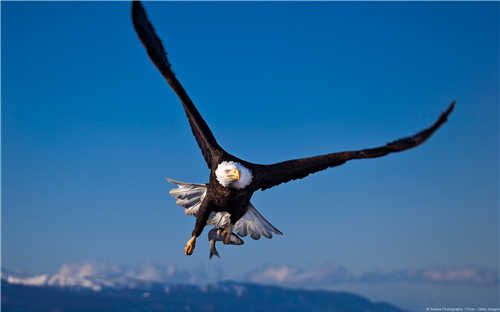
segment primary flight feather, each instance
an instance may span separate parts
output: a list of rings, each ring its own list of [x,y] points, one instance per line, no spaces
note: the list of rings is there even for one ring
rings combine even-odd
[[[199,146],[210,171],[209,184],[188,183],[167,179],[170,182],[178,186],[169,192],[176,200],[176,204],[185,208],[185,213],[197,217],[194,230],[184,249],[186,255],[191,255],[194,251],[196,240],[206,225],[213,225],[214,229],[209,234],[211,254],[218,254],[215,248],[215,241],[223,240],[225,244],[243,244],[233,230],[240,236],[250,235],[253,239],[258,239],[262,236],[271,238],[273,234],[283,234],[260,214],[249,201],[256,190],[264,190],[285,182],[303,178],[310,174],[332,167],[339,166],[350,160],[381,157],[391,153],[400,152],[417,146],[425,141],[444,123],[454,108],[454,100],[433,125],[412,136],[396,140],[383,146],[360,150],[339,152],[281,162],[269,165],[254,164],[235,157],[220,147],[210,129],[173,72],[162,43],[148,19],[140,1],[132,1],[132,18],[135,29],[151,60],[181,101],[193,134]]]

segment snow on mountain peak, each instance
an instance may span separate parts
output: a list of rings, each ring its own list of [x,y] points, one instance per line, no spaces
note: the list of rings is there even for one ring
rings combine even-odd
[[[20,284],[28,286],[50,286],[84,288],[99,291],[105,288],[135,288],[149,286],[154,283],[160,283],[164,284],[175,283],[181,283],[185,284],[199,282],[196,276],[185,271],[177,269],[173,265],[163,266],[157,266],[149,264],[142,265],[137,268],[128,268],[121,266],[90,262],[70,264],[63,264],[57,273],[53,274],[46,274],[30,277],[21,277],[11,273],[4,274],[6,281],[13,284]]]

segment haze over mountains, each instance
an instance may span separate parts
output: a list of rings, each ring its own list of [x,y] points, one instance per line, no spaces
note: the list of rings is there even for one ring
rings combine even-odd
[[[469,302],[473,305],[487,304],[493,306],[495,302],[487,299],[498,286],[498,277],[495,270],[472,266],[464,267],[386,272],[367,272],[356,274],[342,266],[331,264],[318,267],[298,268],[286,265],[260,267],[235,278],[238,282],[226,280],[227,276],[215,266],[208,270],[184,270],[172,265],[160,265],[144,264],[137,267],[89,262],[62,265],[55,274],[28,275],[17,272],[2,271],[3,298],[7,304],[8,311],[35,311],[40,308],[31,305],[39,301],[43,311],[81,309],[85,311],[123,309],[129,306],[136,306],[152,311],[159,307],[175,307],[182,310],[188,305],[192,311],[230,310],[241,304],[247,305],[251,311],[276,309],[281,310],[326,310],[325,307],[341,305],[340,311],[357,311],[360,303],[365,311],[386,311],[388,305],[378,305],[356,294],[362,294],[374,301],[390,302],[406,309],[417,310],[432,304],[465,304]],[[378,295],[368,290],[377,288],[396,289],[410,285],[434,288],[439,293],[462,288],[476,290],[490,295],[481,297],[474,295],[475,300],[459,301],[456,293],[438,297],[438,301],[428,301],[415,287],[406,292],[415,298],[413,302],[399,300],[397,296]],[[259,297],[261,305],[250,304]],[[206,298],[215,298],[213,303]],[[64,302],[75,302],[71,306]],[[279,297],[283,299],[275,301]]]
[[[284,264],[259,267],[242,275],[238,278],[233,277],[229,279],[252,283],[303,288],[315,287],[320,288],[330,285],[345,283],[367,283],[378,284],[404,282],[438,285],[453,285],[489,287],[498,285],[499,278],[496,270],[476,266],[458,267],[447,267],[423,269],[404,270],[387,272],[379,271],[368,271],[357,275],[343,266],[330,263],[318,267],[298,268]],[[127,266],[94,262],[82,262],[62,265],[56,273],[52,274],[48,273],[35,275],[29,275],[17,272],[2,270],[2,277],[11,283],[32,286],[75,286],[98,291],[105,287],[134,288],[140,285],[148,285],[152,283],[175,284],[203,284],[228,279],[216,266],[208,271],[200,270],[185,270],[173,265],[162,265],[144,264],[136,266]]]

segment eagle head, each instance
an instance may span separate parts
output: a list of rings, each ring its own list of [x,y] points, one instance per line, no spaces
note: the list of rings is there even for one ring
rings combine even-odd
[[[219,164],[215,172],[217,180],[222,186],[227,187],[242,189],[249,185],[251,182],[253,177],[251,171],[238,162],[228,161],[224,161]]]

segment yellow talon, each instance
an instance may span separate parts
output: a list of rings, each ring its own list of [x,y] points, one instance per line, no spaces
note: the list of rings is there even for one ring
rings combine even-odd
[[[196,241],[196,237],[194,235],[192,238],[188,240],[184,249],[185,251],[185,256],[192,255],[192,254],[195,248]]]

